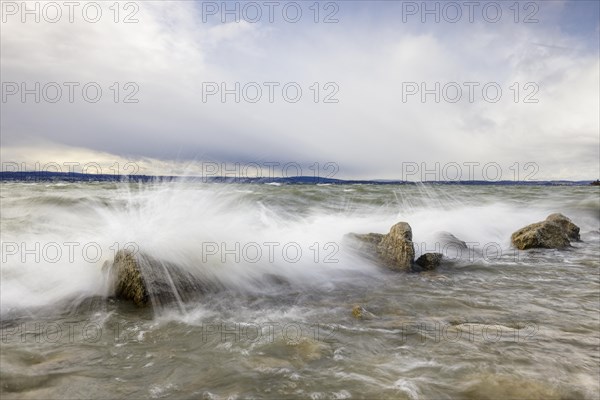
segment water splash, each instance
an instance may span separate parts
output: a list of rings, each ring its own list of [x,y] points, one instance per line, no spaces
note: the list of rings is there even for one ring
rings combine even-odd
[[[385,186],[355,185],[350,192],[347,187],[325,186],[218,185],[183,182],[149,183],[75,183],[67,185],[3,183],[2,218],[0,222],[2,247],[2,311],[43,306],[68,299],[111,295],[102,272],[102,264],[113,259],[116,251],[131,245],[142,254],[160,261],[166,273],[170,265],[176,265],[212,285],[226,290],[262,293],[283,290],[282,282],[295,288],[329,289],[339,284],[359,285],[382,276],[378,268],[344,249],[343,237],[347,233],[387,232],[392,224],[401,220],[411,223],[417,254],[435,249],[435,232],[448,231],[470,244],[498,243],[502,249],[508,249],[510,234],[523,225],[543,219],[551,212],[562,211],[582,227],[582,233],[598,231],[600,202],[592,188],[408,186]],[[62,251],[61,256],[55,261],[53,251]]]

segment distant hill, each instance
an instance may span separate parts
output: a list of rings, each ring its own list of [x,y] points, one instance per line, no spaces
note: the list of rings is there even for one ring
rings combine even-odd
[[[0,181],[12,181],[33,182],[37,181],[50,182],[58,181],[63,182],[155,182],[181,181],[215,183],[256,184],[285,184],[308,185],[320,184],[343,185],[354,185],[358,184],[373,185],[391,185],[416,184],[421,182],[415,182],[396,180],[347,180],[319,177],[306,176],[284,177],[258,177],[254,178],[244,177],[228,177],[174,176],[130,175],[95,174],[37,171],[6,171],[0,173]],[[584,186],[596,183],[592,180],[580,181],[566,181],[562,180],[546,181],[494,181],[471,180],[467,181],[427,181],[421,183],[439,185],[478,185],[523,186]]]

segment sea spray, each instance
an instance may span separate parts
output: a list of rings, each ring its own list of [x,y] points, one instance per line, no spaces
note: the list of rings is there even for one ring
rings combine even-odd
[[[588,188],[500,187],[460,187],[435,185],[397,186],[355,185],[352,192],[343,186],[255,185],[223,185],[176,181],[147,183],[3,184],[2,223],[2,310],[37,307],[73,298],[112,295],[102,272],[102,265],[113,260],[119,250],[129,248],[168,264],[176,265],[225,290],[262,293],[281,289],[272,283],[274,278],[298,288],[331,288],[338,284],[360,285],[382,276],[381,268],[347,250],[343,238],[348,233],[388,232],[391,225],[399,221],[407,221],[411,226],[417,255],[437,249],[436,234],[442,231],[450,232],[470,246],[467,256],[449,258],[467,264],[492,262],[515,253],[510,244],[510,234],[523,225],[542,219],[554,211],[562,211],[582,226],[582,233],[598,230],[598,200]],[[582,192],[575,200],[563,195],[565,190]]]

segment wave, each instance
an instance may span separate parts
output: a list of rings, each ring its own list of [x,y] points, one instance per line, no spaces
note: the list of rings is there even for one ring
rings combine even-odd
[[[282,279],[297,290],[308,289],[329,290],[337,285],[371,285],[375,279],[384,279],[385,272],[346,248],[343,238],[346,233],[387,232],[395,222],[404,221],[411,223],[417,254],[435,250],[435,234],[440,231],[450,232],[473,247],[494,243],[502,250],[510,249],[509,234],[524,225],[544,219],[549,213],[561,211],[580,225],[585,239],[586,232],[597,232],[600,224],[600,199],[588,188],[521,188],[449,187],[424,185],[406,186],[361,186],[350,192],[339,186],[273,186],[267,185],[237,186],[181,182],[83,184],[58,190],[50,185],[10,185],[3,187],[2,211],[0,240],[2,244],[2,312],[18,309],[39,307],[69,299],[111,295],[102,270],[103,263],[112,260],[118,250],[127,247],[201,275],[215,285],[229,290],[262,293],[278,290],[272,279]]]

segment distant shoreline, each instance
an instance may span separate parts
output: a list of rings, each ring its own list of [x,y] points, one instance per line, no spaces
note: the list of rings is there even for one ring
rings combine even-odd
[[[473,180],[449,181],[426,181],[420,182],[396,180],[347,180],[309,176],[279,177],[241,177],[211,176],[207,177],[199,176],[164,176],[142,175],[93,174],[58,172],[36,171],[5,171],[0,173],[0,181],[5,182],[15,181],[28,182],[36,181],[49,182],[171,182],[176,181],[237,184],[262,184],[303,185],[327,184],[334,185],[355,185],[359,184],[370,185],[413,185],[420,184],[455,185],[485,185],[508,186],[592,186],[595,180],[572,181],[560,180],[534,181],[512,181],[508,180],[496,181]]]

